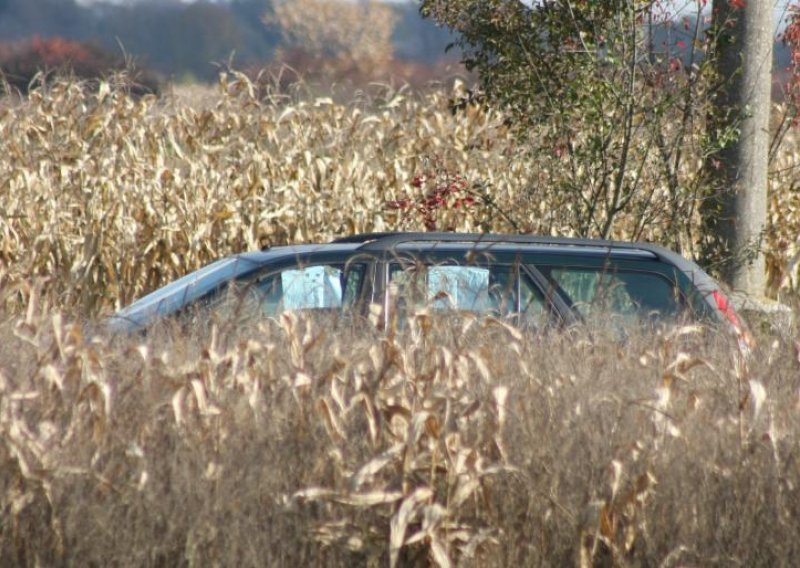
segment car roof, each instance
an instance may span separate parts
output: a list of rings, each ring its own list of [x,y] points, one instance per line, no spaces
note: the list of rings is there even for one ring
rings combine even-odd
[[[604,245],[590,246],[583,244],[536,244],[496,241],[447,241],[443,242],[434,240],[408,241],[391,239],[390,243],[370,241],[366,243],[338,242],[323,244],[282,246],[251,252],[237,254],[229,258],[237,258],[252,262],[258,265],[278,261],[282,259],[318,253],[335,253],[369,252],[376,253],[405,252],[412,253],[455,252],[478,251],[512,254],[522,252],[536,254],[574,254],[592,256],[606,256],[610,255],[655,260],[659,258],[653,251],[642,248],[630,247],[617,247]]]
[[[617,249],[605,247],[543,245],[496,243],[401,243],[391,250],[398,252],[422,252],[426,253],[445,252],[463,252],[472,251],[489,253],[512,254],[539,254],[543,255],[556,254],[605,257],[610,256],[658,260],[657,255],[650,251],[637,249]]]
[[[658,245],[650,243],[567,237],[553,237],[524,234],[520,235],[483,233],[429,232],[382,232],[352,235],[335,240],[333,244],[358,244],[358,252],[379,252],[425,250],[473,250],[484,245],[498,251],[565,254],[571,253],[635,257],[648,258],[669,264],[682,271],[699,290],[706,294],[718,288],[717,283],[694,262],[673,251]]]
[[[243,253],[239,257],[259,262],[272,262],[284,257],[324,252],[359,253],[369,253],[414,252],[486,250],[511,253],[522,252],[537,254],[559,254],[604,255],[655,260],[669,264],[682,271],[701,290],[709,291],[718,288],[717,284],[695,263],[673,251],[652,243],[566,237],[553,237],[524,234],[520,235],[485,233],[428,232],[376,232],[358,234],[340,238],[328,243],[272,247],[259,252]]]
[[[518,250],[522,248],[529,251],[533,246],[545,252],[553,249],[574,250],[577,246],[587,251],[601,250],[627,250],[653,254],[666,250],[656,245],[645,243],[565,237],[554,237],[531,235],[519,235],[484,233],[426,232],[386,232],[382,233],[367,233],[336,239],[332,244],[357,243],[361,251],[391,250],[399,248],[422,248],[433,245],[469,249],[479,246],[506,247],[510,250]]]
[[[282,258],[319,252],[350,252],[359,249],[360,244],[350,243],[335,243],[311,244],[306,244],[282,246],[270,247],[258,251],[244,252],[233,256],[260,264],[268,262],[272,262]]]

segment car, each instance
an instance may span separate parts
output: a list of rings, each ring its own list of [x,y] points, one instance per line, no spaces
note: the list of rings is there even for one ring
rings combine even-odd
[[[462,233],[419,233],[395,232],[352,235],[328,243],[269,247],[257,252],[246,252],[223,258],[141,298],[112,316],[112,328],[128,332],[145,329],[154,322],[198,310],[215,311],[232,298],[251,315],[273,317],[287,311],[360,315],[381,314],[380,326],[403,320],[410,311],[426,309],[433,313],[471,313],[506,318],[525,328],[554,328],[589,322],[619,325],[680,321],[715,323],[729,328],[743,344],[751,341],[746,327],[719,285],[695,263],[666,248],[647,243],[521,235]]]

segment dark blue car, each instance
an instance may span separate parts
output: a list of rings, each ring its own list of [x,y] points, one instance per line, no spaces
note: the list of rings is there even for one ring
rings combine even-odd
[[[515,235],[443,233],[380,233],[350,236],[327,244],[284,246],[229,256],[194,272],[138,300],[112,317],[112,328],[129,332],[143,329],[155,321],[221,305],[223,298],[248,298],[247,309],[258,316],[271,317],[286,311],[381,313],[385,325],[394,314],[422,309],[477,313],[506,317],[527,326],[556,326],[592,320],[630,322],[675,320],[719,323],[732,329],[742,341],[749,341],[746,328],[718,284],[693,262],[653,244]]]

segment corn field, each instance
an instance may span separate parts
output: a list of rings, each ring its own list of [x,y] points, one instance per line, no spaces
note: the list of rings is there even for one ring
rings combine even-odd
[[[435,220],[441,228],[569,234],[569,211],[562,195],[538,184],[541,167],[523,159],[501,113],[474,107],[452,114],[447,91],[413,92],[377,86],[344,104],[327,97],[281,94],[233,73],[223,77],[219,89],[190,104],[180,98],[134,98],[119,85],[58,82],[34,90],[28,99],[0,101],[0,558],[8,565],[564,566],[771,566],[790,565],[800,552],[800,459],[797,453],[800,355],[795,327],[762,333],[753,357],[745,361],[726,337],[694,325],[623,340],[587,329],[533,337],[494,318],[438,318],[422,310],[402,329],[378,333],[349,324],[284,314],[276,319],[187,330],[166,324],[141,337],[108,337],[90,320],[222,255],[272,244],[324,240],[352,232],[424,228],[425,216],[386,204],[417,199],[429,176],[465,180],[471,206],[443,210]],[[798,215],[793,174],[798,148],[789,138],[773,162],[769,261],[773,295],[796,293]],[[657,222],[646,237],[659,239]]]
[[[0,554],[9,564],[242,565],[506,566],[511,565],[788,565],[797,553],[800,462],[797,455],[798,365],[793,341],[778,339],[760,349],[758,371],[747,371],[723,339],[700,328],[682,328],[627,342],[579,334],[531,338],[495,319],[468,319],[447,326],[420,312],[403,333],[377,337],[345,325],[333,326],[288,315],[243,328],[184,334],[166,328],[139,339],[91,336],[34,300],[26,315],[1,327],[0,444]]]
[[[225,254],[273,244],[319,241],[354,232],[425,228],[420,217],[386,205],[420,193],[413,180],[440,172],[466,180],[476,199],[474,207],[441,211],[438,228],[571,235],[569,199],[541,183],[543,165],[524,159],[500,112],[471,107],[459,114],[447,108],[451,93],[435,90],[421,95],[380,86],[344,105],[326,97],[269,96],[241,74],[225,76],[218,90],[197,106],[173,99],[133,98],[121,87],[106,83],[93,90],[78,82],[58,82],[33,91],[26,101],[4,100],[0,109],[0,255],[5,279],[22,288],[35,279],[42,282],[48,298],[65,310],[87,315],[122,306],[136,297]],[[773,295],[793,291],[797,285],[799,209],[794,170],[799,155],[796,140],[786,140],[774,162],[768,258]],[[656,213],[643,237],[658,242],[663,230]],[[654,187],[649,207],[656,212],[669,197]],[[634,221],[623,219],[615,236],[625,238]]]

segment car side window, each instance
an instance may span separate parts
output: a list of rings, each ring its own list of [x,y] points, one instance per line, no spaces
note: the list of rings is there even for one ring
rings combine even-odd
[[[487,312],[501,308],[500,289],[489,290],[493,287],[490,270],[482,267],[453,265],[434,265],[410,264],[406,267],[394,263],[390,266],[389,281],[390,294],[405,306],[419,308],[428,307],[439,310],[458,310],[480,312]]]
[[[540,267],[553,285],[557,286],[578,313],[585,317],[602,313],[611,313],[623,316],[675,316],[681,312],[681,298],[676,286],[663,276],[657,273],[631,270],[617,270],[607,267],[589,267],[559,266],[557,267]]]
[[[342,295],[342,304],[344,308],[350,308],[356,305],[360,298],[366,271],[366,265],[360,263],[348,265],[344,277],[344,287]]]
[[[438,310],[452,310],[504,316],[519,314],[522,322],[534,326],[544,325],[550,320],[551,310],[541,290],[525,275],[520,273],[518,266],[508,265],[477,266],[469,265],[428,265],[421,263],[410,263],[406,265],[395,263],[389,266],[389,293],[392,304],[401,310],[427,308]]]
[[[257,281],[256,288],[260,294],[262,311],[268,315],[276,315],[285,311],[305,309],[340,309],[353,306],[359,296],[366,268],[365,264],[351,264],[346,267],[340,264],[322,264],[299,267],[290,267],[271,274]]]

